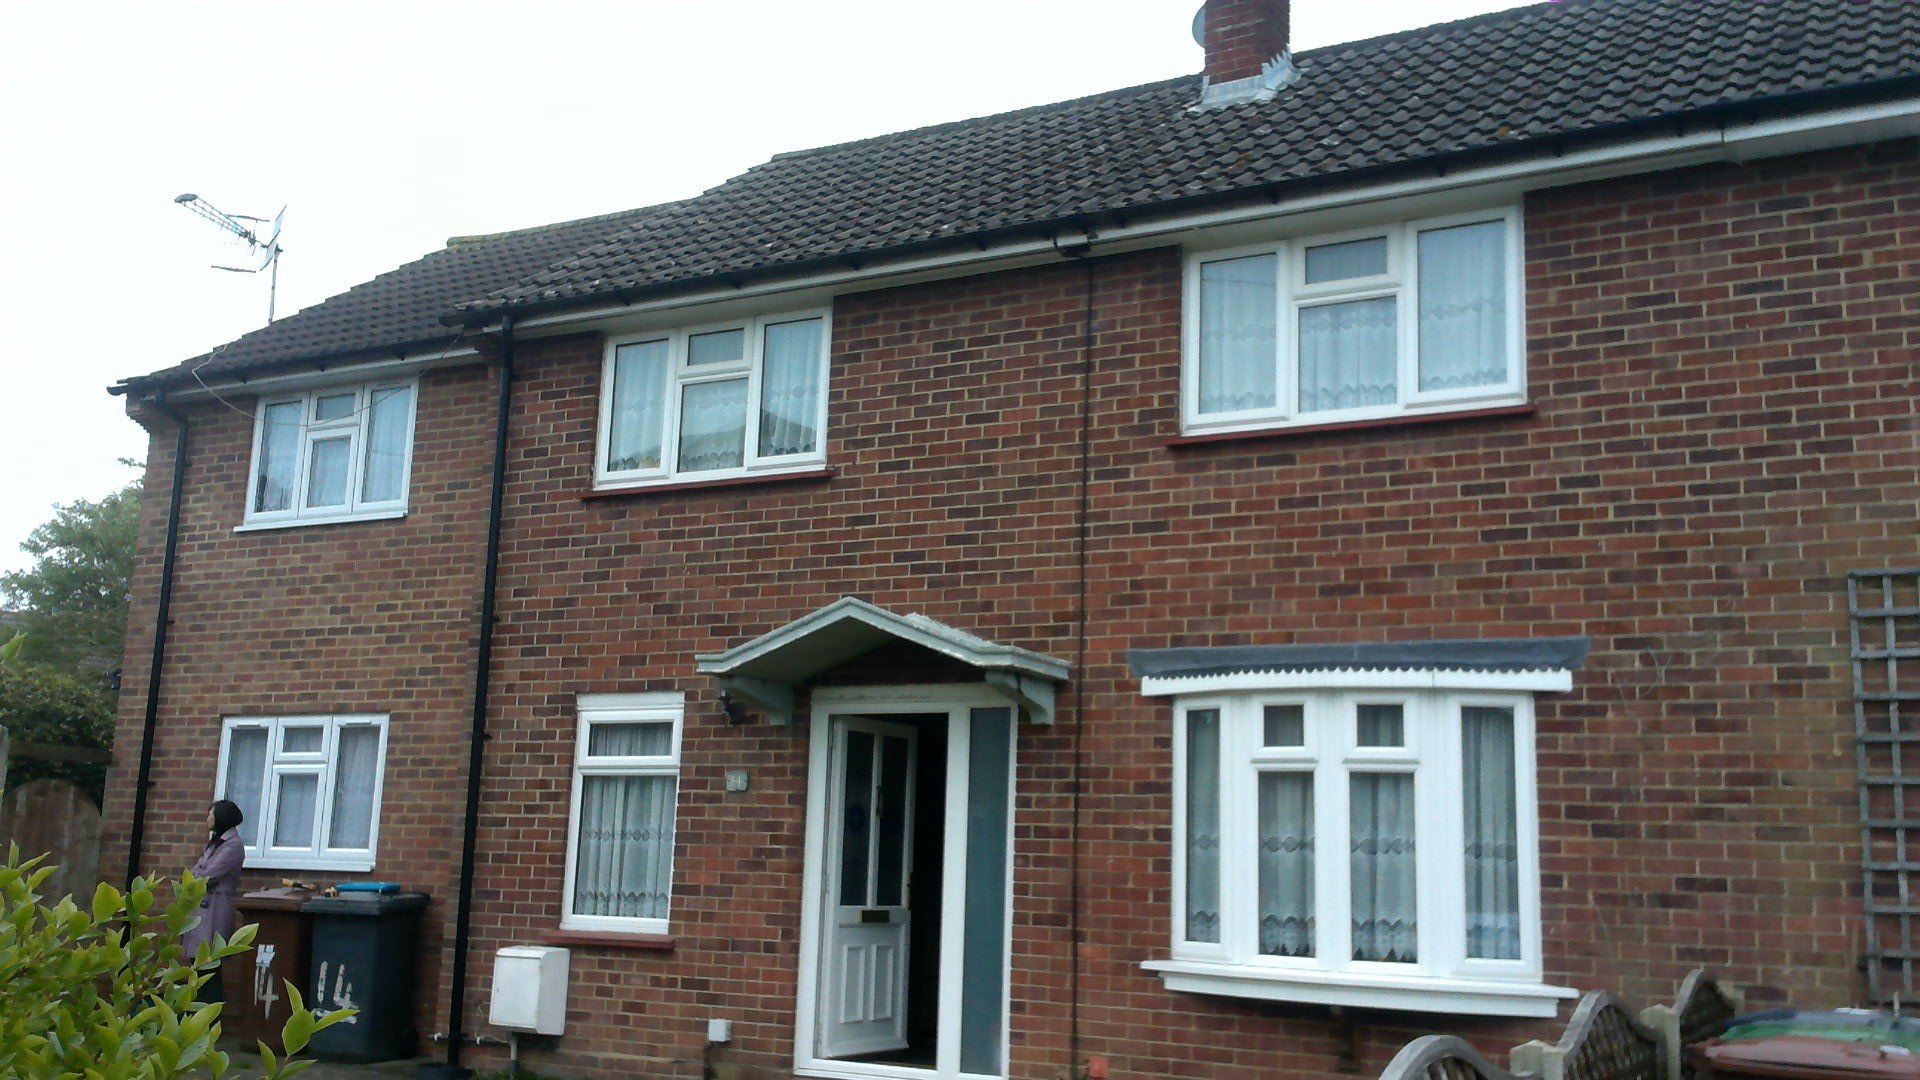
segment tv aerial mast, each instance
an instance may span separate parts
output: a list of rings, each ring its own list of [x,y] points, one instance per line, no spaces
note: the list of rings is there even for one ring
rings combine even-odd
[[[268,324],[274,320],[277,289],[277,268],[282,251],[279,238],[286,210],[285,206],[270,220],[245,214],[230,214],[220,210],[198,195],[189,193],[177,196],[174,201],[236,237],[247,245],[248,256],[259,256],[259,263],[252,267],[215,265],[211,268],[230,272],[254,274],[264,271],[270,272]]]

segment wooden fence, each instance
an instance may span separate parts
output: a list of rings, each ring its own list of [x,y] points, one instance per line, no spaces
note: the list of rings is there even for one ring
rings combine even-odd
[[[1381,1074],[1383,1080],[1691,1080],[1692,1070],[1685,1062],[1685,1048],[1719,1035],[1743,1007],[1740,992],[1722,986],[1705,970],[1695,970],[1685,978],[1672,1005],[1656,1005],[1635,1014],[1618,996],[1605,991],[1590,991],[1580,1001],[1560,1040],[1552,1044],[1535,1040],[1512,1049],[1510,1069],[1500,1068],[1458,1036],[1430,1035],[1412,1041],[1399,1052]]]

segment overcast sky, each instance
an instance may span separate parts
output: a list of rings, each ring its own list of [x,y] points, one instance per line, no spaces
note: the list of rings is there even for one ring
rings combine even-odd
[[[103,389],[116,379],[174,364],[263,323],[267,280],[208,269],[243,252],[172,199],[194,191],[226,211],[268,216],[288,204],[279,311],[306,306],[440,246],[449,235],[498,231],[688,197],[780,152],[1074,97],[1198,71],[1202,57],[1188,30],[1199,0],[753,0],[462,2],[11,3],[0,4],[0,301],[7,377],[0,395],[0,571],[27,564],[16,545],[61,502],[104,495],[134,475],[115,460],[145,456],[145,435]],[[1294,47],[1305,49],[1514,6],[1509,0],[1294,0]]]

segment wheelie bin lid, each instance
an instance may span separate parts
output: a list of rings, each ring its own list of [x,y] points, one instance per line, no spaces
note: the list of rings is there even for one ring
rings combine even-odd
[[[416,911],[425,907],[429,900],[428,894],[413,892],[388,894],[370,893],[344,893],[336,897],[317,896],[303,904],[300,910],[308,914],[374,917]]]
[[[236,908],[243,910],[266,910],[297,911],[308,901],[316,895],[312,890],[282,887],[246,892],[236,899]]]

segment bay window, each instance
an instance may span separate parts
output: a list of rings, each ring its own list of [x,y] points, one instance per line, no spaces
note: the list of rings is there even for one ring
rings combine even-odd
[[[1524,403],[1521,309],[1521,238],[1517,211],[1503,210],[1416,221],[1192,256],[1188,265],[1183,420],[1187,432],[1229,431],[1323,424]]]
[[[411,381],[334,387],[262,397],[258,403],[244,528],[262,528],[333,521],[397,517],[406,511],[417,388]]]
[[[579,728],[574,765],[569,838],[561,926],[568,929],[665,933],[669,925],[680,737],[685,700],[678,694],[638,694],[634,695],[583,695],[579,702]]]
[[[379,824],[387,719],[384,715],[233,718],[224,721],[216,797],[234,801],[244,816],[239,829],[250,867],[281,869],[372,870]]]
[[[765,317],[691,329],[622,336],[609,341],[605,358],[596,481],[602,487],[641,486],[669,481],[715,479],[817,468],[824,460],[830,330],[827,312],[810,312]]]
[[[1278,1000],[1507,1015],[1551,1015],[1562,991],[1542,985],[1531,694],[1409,687],[1403,681],[1377,687],[1241,689],[1175,697],[1175,915],[1171,959],[1149,963],[1175,989]]]

